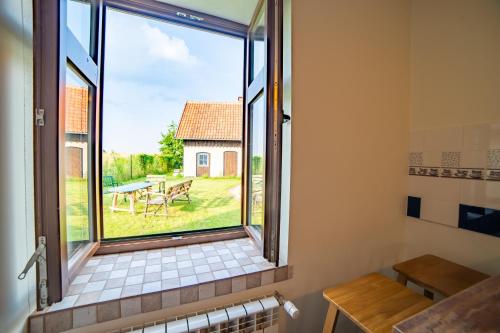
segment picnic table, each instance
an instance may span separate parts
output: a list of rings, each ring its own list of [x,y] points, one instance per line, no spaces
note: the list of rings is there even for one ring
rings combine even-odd
[[[151,182],[145,181],[147,182],[140,182],[132,183],[111,188],[108,192],[113,193],[112,205],[110,208],[111,212],[118,211],[127,211],[131,213],[131,214],[135,214],[136,193],[140,191],[145,190],[149,191],[153,186],[157,184],[156,182]],[[126,195],[129,199],[129,208],[127,209],[118,207],[118,196],[121,194]]]

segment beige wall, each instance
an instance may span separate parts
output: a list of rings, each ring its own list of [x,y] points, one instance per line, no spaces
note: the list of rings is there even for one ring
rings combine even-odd
[[[496,0],[481,0],[477,1],[461,0],[418,0],[412,2],[411,44],[411,130],[422,130],[485,123],[500,123],[500,21],[500,2]],[[492,274],[500,274],[500,238],[480,234],[424,221],[408,218],[405,229],[406,253],[408,257],[424,253],[433,253]]]
[[[0,5],[0,186],[1,190],[0,201],[0,332],[15,333],[23,331],[27,317],[35,307],[35,275],[33,269],[24,281],[19,281],[17,277],[34,250],[33,192],[32,145],[32,83],[31,0],[1,0]]]

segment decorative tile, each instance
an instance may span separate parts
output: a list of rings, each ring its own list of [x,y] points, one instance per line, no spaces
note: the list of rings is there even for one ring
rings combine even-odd
[[[199,299],[199,291],[198,286],[191,286],[189,287],[185,287],[180,289],[180,304],[186,304],[198,301]]]
[[[72,316],[73,314],[73,328],[76,328],[91,325],[97,323],[97,306],[93,305],[93,306],[82,307],[73,309]]]
[[[158,310],[162,308],[162,294],[160,293],[152,293],[154,294],[144,295],[142,297],[142,311],[143,313]]]
[[[131,316],[138,314],[142,312],[142,305],[141,298],[142,297],[139,296],[130,298],[124,299],[123,298],[120,302],[121,318]]]
[[[460,166],[461,153],[459,152],[442,152],[441,157],[441,167],[452,168],[459,168]]]
[[[487,168],[490,169],[500,169],[500,149],[489,149],[487,153]]]
[[[116,300],[117,301],[112,301],[104,303],[101,303],[97,305],[97,321],[99,322],[103,322],[112,320],[117,319],[120,317],[120,301]]]
[[[423,152],[410,152],[409,155],[409,166],[422,166],[423,164]]]
[[[162,306],[163,308],[179,306],[180,304],[180,289],[176,289],[168,291],[162,293]]]

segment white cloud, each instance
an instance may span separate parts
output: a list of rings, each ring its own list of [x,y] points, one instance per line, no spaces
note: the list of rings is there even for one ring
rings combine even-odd
[[[184,40],[173,36],[172,37],[160,30],[159,28],[144,24],[142,28],[148,47],[148,51],[150,55],[156,58],[179,62],[188,64],[192,64],[196,63],[196,57],[190,54],[189,49]]]

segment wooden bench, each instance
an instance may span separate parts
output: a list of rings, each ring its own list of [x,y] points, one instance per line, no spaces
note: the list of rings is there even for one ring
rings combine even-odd
[[[151,192],[146,193],[146,204],[144,214],[145,216],[150,215],[159,215],[168,216],[168,207],[169,201],[173,202],[184,196],[190,204],[191,202],[189,191],[192,184],[192,180],[189,180],[170,186],[166,189],[165,193]],[[158,206],[153,212],[149,212],[149,206]],[[166,213],[160,214],[159,212],[162,207],[164,207]]]
[[[391,332],[393,325],[425,309],[433,304],[431,300],[415,292],[388,278],[377,273],[372,273],[353,281],[331,288],[324,290],[323,295],[325,299],[329,302],[329,307],[323,329],[323,333],[330,333],[334,331],[339,312],[344,314],[365,332]]]
[[[433,293],[437,292],[447,297],[455,294],[489,277],[488,275],[482,273],[472,269],[447,260],[430,254],[426,254],[401,263],[396,264],[392,267],[398,274],[398,282],[406,286],[408,280],[424,288],[424,295],[431,299],[435,298]]]

